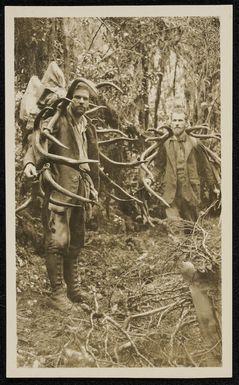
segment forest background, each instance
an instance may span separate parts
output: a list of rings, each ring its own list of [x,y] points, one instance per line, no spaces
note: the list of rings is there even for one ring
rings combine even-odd
[[[50,61],[55,60],[63,71],[67,84],[76,77],[81,76],[96,82],[107,80],[113,81],[123,89],[124,95],[117,95],[117,101],[112,98],[111,102],[116,104],[120,120],[126,119],[146,130],[150,127],[157,127],[159,122],[165,115],[170,114],[173,100],[177,99],[187,107],[191,123],[196,124],[207,122],[214,130],[220,130],[220,24],[218,18],[211,17],[137,18],[115,18],[53,18],[40,19],[32,18],[15,20],[15,63],[16,85],[17,92],[24,90],[31,76],[36,75],[41,79]]]
[[[49,289],[45,270],[41,260],[42,244],[42,231],[39,217],[30,209],[17,219],[17,239],[18,243],[17,262],[18,271],[17,286],[19,300],[18,305],[19,366],[51,367],[66,366],[197,366],[220,365],[219,352],[205,346],[188,291],[174,265],[179,253],[190,255],[189,259],[212,271],[211,260],[220,264],[220,230],[216,218],[210,216],[195,231],[195,239],[188,243],[181,240],[180,249],[175,239],[166,236],[164,225],[152,229],[138,226],[114,204],[109,221],[103,212],[98,232],[89,232],[89,238],[82,257],[81,276],[82,282],[94,295],[96,309],[100,303],[104,310],[104,323],[93,319],[92,312],[87,327],[81,317],[76,321],[72,318],[56,323],[55,312],[43,313],[45,296]],[[143,136],[148,130],[169,122],[171,110],[176,103],[185,106],[191,125],[207,124],[213,132],[220,133],[220,24],[218,18],[212,17],[98,18],[15,18],[15,70],[16,118],[21,98],[32,75],[36,75],[41,79],[50,61],[55,60],[63,72],[67,83],[81,76],[96,82],[112,81],[123,90],[123,95],[110,89],[103,92],[103,96],[114,113],[111,121],[113,128],[119,128],[123,131],[132,126]],[[16,120],[16,198],[19,205],[27,191],[22,186],[22,131]],[[216,273],[217,284],[213,286],[215,302],[219,302],[218,308],[220,314],[220,283],[220,268]],[[147,319],[147,315],[130,318],[133,313],[158,310]],[[132,174],[124,174],[124,186],[131,188]],[[208,145],[220,156],[220,146],[211,140]],[[203,246],[206,238],[208,243],[205,258]],[[179,297],[183,298],[183,303],[172,302]],[[198,262],[198,250],[204,255]],[[128,327],[122,326],[122,316]],[[130,151],[123,154],[129,157]],[[158,250],[162,250],[159,258]],[[115,153],[114,146],[111,153]]]

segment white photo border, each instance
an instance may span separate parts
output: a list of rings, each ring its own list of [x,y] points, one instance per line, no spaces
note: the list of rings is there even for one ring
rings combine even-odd
[[[227,5],[148,6],[5,6],[5,13],[5,112],[6,120],[5,133],[6,173],[6,232],[7,310],[7,360],[6,365],[8,378],[48,377],[55,378],[63,377],[70,378],[88,378],[93,377],[118,378],[216,378],[232,376],[232,71],[232,18],[233,5]],[[16,273],[15,258],[16,254],[15,241],[15,133],[14,112],[15,108],[14,79],[14,18],[48,17],[100,17],[148,17],[201,16],[207,17],[212,16],[220,18],[221,65],[221,103],[222,145],[222,310],[222,329],[223,363],[221,367],[213,368],[18,368],[16,356],[17,348],[16,321]]]

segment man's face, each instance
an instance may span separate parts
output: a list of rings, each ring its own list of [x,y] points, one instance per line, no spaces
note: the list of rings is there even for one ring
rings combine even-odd
[[[175,136],[180,136],[184,131],[186,126],[185,115],[184,113],[176,113],[176,112],[172,114],[171,126]]]
[[[74,92],[72,100],[72,105],[71,107],[74,114],[79,117],[79,116],[83,115],[88,108],[89,106],[89,93],[86,89],[80,88]]]

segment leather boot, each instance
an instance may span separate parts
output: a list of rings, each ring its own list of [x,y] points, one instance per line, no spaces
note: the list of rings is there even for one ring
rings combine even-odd
[[[58,254],[49,254],[46,260],[46,264],[48,275],[50,282],[52,290],[52,294],[49,299],[49,303],[51,307],[55,308],[63,312],[67,312],[71,309],[73,305],[67,297],[63,281],[63,257]]]
[[[80,303],[85,302],[89,302],[90,300],[90,296],[85,292],[81,289],[79,279],[78,263],[78,259],[77,257],[73,258],[71,257],[67,257],[69,258],[64,258],[64,278],[67,285],[67,295],[69,299],[73,302],[76,302]]]

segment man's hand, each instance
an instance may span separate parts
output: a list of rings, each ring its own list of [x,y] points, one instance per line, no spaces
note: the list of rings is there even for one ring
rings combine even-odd
[[[25,168],[24,171],[25,176],[30,179],[36,178],[37,177],[37,173],[35,165],[31,164],[33,163],[28,163]]]
[[[220,195],[220,189],[218,189],[214,184],[213,190],[214,194],[215,194],[217,199],[219,199]]]
[[[98,193],[96,189],[91,186],[90,191],[90,198],[94,201],[98,202]]]

